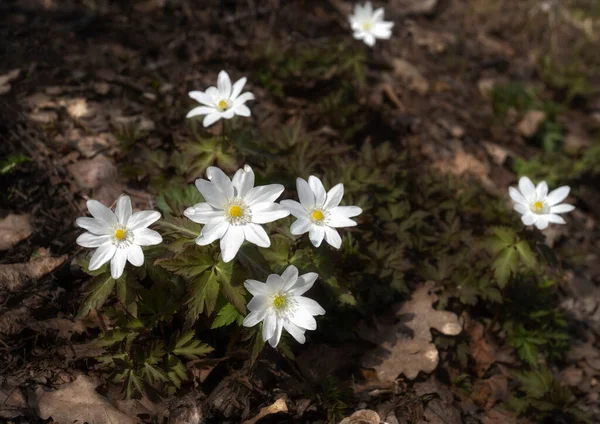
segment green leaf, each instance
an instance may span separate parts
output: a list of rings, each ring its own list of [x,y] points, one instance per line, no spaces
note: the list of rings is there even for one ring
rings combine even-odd
[[[242,325],[244,317],[238,311],[231,303],[227,303],[220,309],[216,317],[211,326],[211,329],[214,329],[229,325],[235,322],[239,325]]]
[[[198,237],[201,231],[201,226],[187,218],[175,217],[167,217],[157,222],[157,226],[161,233],[165,237],[179,236],[193,241],[194,239]]]
[[[137,317],[137,292],[141,287],[132,273],[126,278],[119,278],[116,282],[116,288],[117,298],[119,301],[132,316]]]
[[[157,265],[158,265],[176,274],[186,278],[196,278],[202,274],[213,265],[213,257],[204,251],[198,246],[194,246],[186,250],[172,258],[157,261]]]
[[[204,312],[208,315],[212,314],[216,305],[220,287],[214,270],[207,270],[198,277],[197,277],[188,285],[189,299],[186,304],[187,304],[186,322],[189,325],[196,321],[198,315]]]
[[[513,247],[509,247],[500,252],[500,253],[492,265],[492,268],[495,272],[495,276],[499,286],[502,288],[506,285],[510,277],[511,273],[516,271],[517,262],[516,260],[517,258],[516,251]]]
[[[220,284],[220,289],[225,298],[236,307],[237,310],[242,314],[246,315],[246,301],[244,296],[245,290],[242,284],[242,280],[234,282],[233,273],[233,266],[234,262],[225,263],[221,260],[214,268],[218,281]]]
[[[214,350],[213,348],[197,340],[194,340],[193,338],[195,334],[193,330],[188,330],[182,334],[177,336],[175,345],[171,352],[177,355],[183,356],[189,359],[198,359],[199,356],[203,356],[208,353]]]
[[[204,201],[203,197],[193,183],[182,187],[176,186],[169,189],[165,192],[157,197],[156,201],[158,209],[162,212],[164,216],[172,215],[181,217],[186,209]]]
[[[161,369],[157,367],[152,364],[145,362],[142,368],[141,372],[141,376],[147,381],[151,384],[154,385],[158,383],[166,382],[169,380],[167,376]]]
[[[135,373],[133,370],[128,370],[126,379],[125,383],[126,391],[126,399],[130,399],[136,396],[144,393],[143,384],[139,377]]]
[[[533,270],[538,270],[538,264],[537,259],[529,244],[528,240],[522,240],[515,246],[522,262],[529,268]]]
[[[183,363],[177,356],[173,355],[167,355],[167,362],[168,370],[167,375],[170,381],[179,389],[181,385],[181,382],[187,380],[187,370]]]
[[[94,341],[94,345],[101,347],[107,347],[120,342],[124,340],[130,333],[129,331],[118,329],[114,329],[104,332],[99,338]]]
[[[522,386],[523,391],[530,397],[536,399],[541,399],[551,390],[554,379],[551,371],[545,368],[544,369],[536,370],[524,373],[515,373],[515,376]]]
[[[99,308],[104,304],[111,293],[115,285],[115,281],[111,276],[109,272],[108,274],[104,274],[94,277],[86,286],[85,290],[86,294],[78,312],[77,317],[80,318],[87,316],[91,309],[95,308]]]
[[[5,175],[11,172],[19,165],[23,163],[29,162],[32,160],[27,156],[20,154],[16,155],[12,155],[7,157],[7,158],[0,161],[0,175]]]

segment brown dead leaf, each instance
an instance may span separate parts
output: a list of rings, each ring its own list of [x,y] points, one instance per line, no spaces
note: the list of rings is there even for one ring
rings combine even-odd
[[[454,156],[451,160],[445,159],[435,160],[433,164],[434,168],[444,174],[448,174],[460,177],[467,176],[471,176],[477,179],[483,186],[489,190],[495,190],[495,186],[489,177],[490,173],[490,168],[489,164],[481,160],[472,154],[465,151],[461,144],[457,144],[454,152]]]
[[[28,263],[8,264],[4,264],[0,265],[0,288],[6,291],[11,292],[18,290],[30,280],[36,280],[44,276],[53,271],[64,263],[67,259],[67,255],[63,255],[58,257],[43,256],[31,259]]]
[[[62,385],[57,391],[47,392],[40,388],[37,389],[35,394],[36,410],[41,419],[47,419],[52,418],[56,424],[71,424],[75,422],[86,422],[90,424],[133,424],[139,421],[124,414],[115,408],[106,398],[95,391],[96,384],[87,376],[79,375],[73,382]]]
[[[32,229],[30,223],[30,216],[27,214],[10,214],[5,218],[0,221],[0,251],[8,250],[15,246],[16,244],[30,236],[32,233]]]
[[[429,83],[417,68],[406,60],[398,58],[393,59],[394,75],[400,79],[405,84],[411,89],[424,96],[429,90]]]
[[[493,348],[489,345],[484,336],[485,328],[480,322],[473,321],[468,330],[470,338],[469,346],[471,354],[474,359],[476,364],[475,368],[478,376],[482,377],[496,360]]]
[[[19,69],[15,69],[5,74],[1,75],[0,76],[0,96],[9,92],[11,88],[11,86],[10,82],[18,78],[21,72],[21,70]]]
[[[436,394],[434,398],[428,402],[425,406],[423,415],[424,421],[430,424],[462,424],[461,413],[454,404],[454,396],[447,386],[441,384],[432,377],[428,381],[420,382],[414,385],[415,392],[420,396]]]
[[[534,136],[538,131],[540,126],[546,118],[546,114],[542,111],[533,110],[527,112],[523,118],[519,123],[517,127],[519,133],[525,137],[529,138]]]
[[[244,421],[243,424],[254,424],[266,416],[283,412],[287,414],[288,410],[286,402],[284,398],[279,398],[281,399],[276,400],[273,404],[266,407],[262,408],[256,416],[249,420]]]
[[[27,401],[23,393],[20,388],[6,383],[0,386],[0,418],[5,418],[10,419],[21,416],[27,408]]]
[[[35,321],[29,324],[29,327],[35,331],[41,332],[45,332],[49,330],[53,330],[58,332],[58,336],[65,339],[69,339],[74,333],[80,334],[86,331],[83,321],[79,320],[75,320],[75,321],[63,318],[52,318],[44,321]]]
[[[390,9],[398,11],[403,15],[427,15],[432,14],[435,10],[438,4],[438,0],[392,0],[390,5]]]
[[[499,402],[506,402],[508,398],[508,379],[505,375],[497,374],[488,379],[476,382],[471,398],[475,404],[484,409],[487,410],[491,408]]]
[[[376,370],[378,378],[382,381],[394,381],[400,373],[412,380],[421,372],[430,373],[437,367],[439,359],[438,351],[432,341],[431,327],[446,335],[457,335],[463,330],[457,316],[452,312],[436,310],[432,305],[437,300],[437,296],[432,292],[435,282],[428,281],[416,289],[411,300],[402,304],[395,316],[401,321],[390,326],[380,326],[374,330],[363,327],[360,331],[361,338],[377,343],[379,347],[367,353],[363,358],[362,365]]]
[[[518,418],[516,413],[505,409],[500,407],[495,407],[487,412],[483,418],[482,423],[485,424],[517,424],[517,420]]]
[[[67,167],[69,171],[73,176],[81,188],[88,189],[92,189],[97,188],[104,184],[108,183],[116,179],[117,173],[117,169],[112,160],[109,159],[105,156],[100,154],[89,160],[82,160],[70,165]]]
[[[345,418],[338,424],[380,424],[381,420],[379,414],[372,410],[362,410],[354,412],[350,417]]]

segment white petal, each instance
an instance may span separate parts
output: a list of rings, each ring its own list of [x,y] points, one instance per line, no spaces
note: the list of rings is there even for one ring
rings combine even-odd
[[[547,228],[549,224],[549,222],[545,217],[541,216],[540,216],[536,222],[535,224],[536,226],[539,230],[543,230]]]
[[[93,217],[100,220],[105,222],[109,225],[113,226],[118,223],[117,219],[114,213],[108,208],[99,202],[95,200],[87,200],[87,206],[89,211]]]
[[[291,322],[287,320],[286,320],[282,322],[285,329],[298,343],[303,344],[304,344],[306,340],[305,335],[305,330],[302,330],[302,329]]]
[[[550,209],[550,213],[554,214],[572,212],[575,208],[575,206],[568,204],[560,204],[558,205],[552,206]]]
[[[315,206],[323,206],[325,202],[326,198],[326,192],[321,180],[314,176],[310,176],[308,180],[309,186],[315,197]]]
[[[369,47],[373,47],[375,45],[376,41],[376,40],[375,36],[370,33],[365,33],[364,36],[364,41]]]
[[[143,265],[144,261],[144,255],[142,249],[139,245],[135,244],[132,244],[127,250],[127,260],[133,265],[138,267]]]
[[[316,321],[313,317],[309,312],[302,308],[296,308],[290,313],[289,318],[292,323],[303,329],[311,330],[315,330],[317,327]]]
[[[191,220],[196,223],[205,224],[210,221],[220,217],[224,216],[223,210],[215,210],[212,206],[207,203],[200,203],[188,208],[184,211],[184,215]]]
[[[221,239],[220,243],[221,251],[222,258],[225,263],[229,262],[234,259],[240,248],[245,239],[243,230],[238,226],[229,226],[228,230]]]
[[[279,342],[281,337],[283,324],[281,320],[277,320],[276,330],[275,331],[273,335],[269,340],[269,344],[274,348],[278,345]]]
[[[291,234],[296,235],[300,235],[305,233],[308,232],[313,224],[308,219],[304,219],[300,218],[294,222],[290,227],[290,230]]]
[[[563,186],[556,189],[549,193],[546,199],[547,204],[551,206],[552,206],[556,205],[560,203],[568,196],[570,191],[570,187],[568,186]]]
[[[234,104],[235,107],[239,107],[237,106],[242,105],[248,101],[256,99],[255,98],[254,94],[250,92],[245,92],[235,99]]]
[[[268,312],[268,310],[262,310],[260,311],[254,311],[249,313],[245,318],[243,322],[243,326],[248,327],[252,327],[254,326],[263,320],[264,320]]]
[[[286,269],[281,276],[283,283],[282,291],[286,292],[293,287],[296,283],[298,279],[299,275],[298,269],[293,265],[289,265]]]
[[[364,6],[364,12],[365,16],[369,16],[370,18],[373,14],[373,11],[371,2],[369,1],[367,1]]]
[[[295,296],[294,299],[300,307],[312,315],[324,315],[325,311],[316,301],[307,297],[299,296]]]
[[[536,195],[538,200],[544,200],[548,192],[548,186],[546,182],[542,181],[537,185],[536,190]]]
[[[203,120],[203,126],[206,128],[210,126],[216,122],[220,119],[221,119],[221,113],[214,111],[213,112],[205,116]]]
[[[345,217],[338,215],[332,214],[328,217],[327,224],[329,226],[335,228],[352,227],[358,225],[355,221]]]
[[[219,94],[224,98],[229,99],[231,94],[232,88],[231,81],[229,76],[226,71],[222,70],[218,75],[217,88],[218,86]]]
[[[254,205],[250,207],[252,214],[252,222],[258,224],[262,224],[272,222],[277,220],[288,216],[290,212],[287,208],[279,204],[275,203],[267,202],[263,202]]]
[[[247,305],[248,310],[253,311],[267,310],[271,305],[271,295],[259,295],[253,297]]]
[[[212,104],[216,107],[219,100],[221,100],[218,88],[214,86],[213,86],[206,88],[206,94],[209,95],[212,100]]]
[[[97,248],[91,257],[89,264],[89,270],[92,271],[99,269],[103,265],[112,259],[117,249],[112,243],[105,243]]]
[[[299,277],[296,283],[289,291],[289,293],[294,295],[299,296],[303,294],[309,290],[314,284],[318,277],[317,273],[312,272],[310,273],[304,274]]]
[[[377,38],[382,39],[388,39],[391,37],[392,33],[392,27],[395,25],[391,22],[380,22],[375,24],[372,30],[372,34]]]
[[[301,178],[297,178],[296,182],[297,184],[297,189],[299,197],[300,202],[306,209],[313,207],[315,204],[315,196],[309,185],[305,180]]]
[[[296,201],[292,200],[283,200],[279,203],[287,208],[291,214],[298,218],[306,219],[308,216],[308,212],[304,206],[300,203]]]
[[[526,201],[528,200],[514,187],[509,187],[509,194],[513,201],[520,204],[527,205],[531,202]]]
[[[186,114],[186,118],[190,118],[201,115],[206,115],[213,114],[216,110],[216,109],[206,106],[198,106],[200,107],[196,107],[191,110]],[[206,124],[205,127],[207,126]]]
[[[530,212],[530,210],[526,205],[519,203],[515,203],[514,206],[514,210],[515,210],[521,214],[526,214]]]
[[[312,243],[315,247],[319,247],[321,244],[324,238],[325,234],[323,227],[318,225],[312,225],[309,231],[309,238]]]
[[[234,117],[235,113],[235,109],[234,108],[230,108],[225,111],[221,113],[221,117],[225,119],[230,119]]]
[[[224,206],[229,200],[221,190],[213,183],[203,179],[198,179],[194,182],[197,188],[203,196],[205,201],[215,208],[218,209],[223,210]]]
[[[233,198],[234,194],[234,190],[232,182],[230,178],[220,169],[213,166],[209,166],[206,172],[209,179],[216,187],[218,189],[224,194],[227,199]]]
[[[115,209],[115,214],[119,223],[122,225],[126,225],[130,216],[132,215],[132,207],[130,197],[126,195],[122,195],[117,201]]]
[[[248,106],[241,104],[239,105],[235,105],[231,108],[235,114],[239,116],[247,117],[251,116],[251,112]]]
[[[121,277],[123,273],[126,263],[128,254],[126,249],[117,249],[113,257],[112,257],[110,266],[111,270],[111,275],[113,279],[117,279]]]
[[[105,243],[110,242],[110,235],[98,235],[87,232],[82,234],[77,238],[76,243],[80,246],[88,248],[95,248]]]
[[[248,291],[250,293],[254,296],[264,295],[268,294],[267,290],[266,289],[266,284],[262,282],[255,280],[249,279],[245,281],[244,285],[245,287]]]
[[[566,222],[561,216],[554,214],[550,213],[552,214],[545,214],[544,217],[548,222],[558,224],[566,224]]]
[[[266,285],[266,289],[268,293],[273,294],[277,294],[281,292],[284,285],[284,282],[281,276],[276,274],[270,274],[267,278]]]
[[[384,9],[382,8],[377,8],[373,13],[371,19],[374,21],[381,21],[384,17]]]
[[[284,190],[284,186],[280,184],[272,184],[268,185],[262,186],[252,188],[246,195],[244,198],[245,202],[250,206],[258,203],[267,202],[274,202],[281,194]]]
[[[538,220],[538,216],[530,212],[529,213],[522,215],[521,219],[524,225],[529,226],[535,224]]]
[[[325,240],[333,247],[337,249],[341,248],[342,241],[340,236],[338,232],[334,229],[326,226],[325,228],[324,226],[325,234]]]
[[[215,104],[213,96],[211,96],[208,92],[196,91],[192,91],[188,93],[189,97],[204,105],[209,106],[212,111],[217,104]]]
[[[330,214],[337,217],[342,217],[349,218],[354,217],[359,215],[364,211],[360,207],[354,206],[338,206],[329,210]]]
[[[234,83],[230,97],[230,100],[234,100],[239,96],[245,85],[247,81],[247,77],[242,77]]]
[[[252,169],[249,165],[245,165],[243,169],[239,169],[235,174],[233,178],[232,183],[235,189],[235,196],[237,197],[244,198],[248,191],[254,187],[255,177],[254,173]]]
[[[277,324],[277,319],[274,313],[268,313],[264,319],[262,337],[263,337],[263,341],[267,341],[268,340],[272,337],[275,332]]]
[[[94,218],[85,217],[77,218],[76,223],[79,227],[83,228],[94,234],[101,235],[112,234],[113,230],[113,227],[108,225],[105,221]]]
[[[161,235],[156,231],[146,228],[138,228],[133,231],[134,239],[134,243],[140,246],[150,246],[160,244],[163,240]]]
[[[528,203],[535,201],[536,192],[535,187],[531,180],[525,176],[520,178],[519,183],[519,189],[523,196],[524,196]]]
[[[210,244],[216,240],[222,238],[230,227],[230,225],[224,217],[220,220],[209,221],[203,228],[200,234],[196,240],[196,243],[201,246],[204,246]]]
[[[270,240],[265,230],[259,225],[252,223],[242,226],[244,236],[247,241],[256,245],[260,247],[269,247],[271,244]]]
[[[327,198],[323,208],[327,209],[331,209],[338,206],[341,201],[343,197],[344,191],[344,186],[340,183],[333,187],[327,194]]]
[[[126,226],[128,229],[133,230],[140,228],[144,228],[149,226],[161,218],[161,214],[157,211],[139,211],[132,214],[128,220]]]

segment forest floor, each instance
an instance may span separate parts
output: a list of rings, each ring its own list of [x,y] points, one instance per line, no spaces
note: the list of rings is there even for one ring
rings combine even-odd
[[[600,9],[595,1],[487,0],[390,0],[384,3],[386,20],[395,22],[393,36],[370,49],[353,39],[347,19],[353,4],[340,0],[205,0],[81,0],[10,0],[0,3],[0,355],[0,422],[26,423],[87,421],[91,424],[131,422],[176,423],[335,423],[359,410],[371,410],[344,423],[482,423],[486,424],[600,422]],[[336,155],[377,156],[383,173],[398,160],[418,186],[430,177],[448,187],[475,187],[481,203],[499,202],[507,217],[452,229],[453,218],[444,215],[443,231],[489,234],[488,222],[520,228],[519,214],[512,211],[507,191],[523,174],[551,186],[571,185],[570,203],[577,205],[565,224],[544,230],[545,244],[555,252],[561,264],[550,275],[548,307],[522,326],[484,306],[495,291],[478,290],[471,301],[445,272],[458,274],[459,258],[449,249],[447,260],[419,255],[419,225],[406,229],[413,243],[402,258],[385,262],[406,287],[390,297],[385,311],[375,307],[364,314],[380,331],[393,331],[383,316],[403,304],[431,324],[440,364],[432,369],[398,365],[413,360],[399,351],[381,367],[369,367],[363,353],[379,342],[376,335],[360,335],[361,342],[330,336],[294,348],[295,360],[267,349],[253,362],[239,337],[207,357],[186,364],[190,380],[174,393],[125,399],[96,359],[104,350],[92,341],[111,324],[100,310],[76,319],[89,277],[79,266],[75,218],[87,215],[85,200],[92,198],[110,206],[123,192],[130,196],[136,210],[157,208],[157,196],[175,184],[190,185],[213,163],[232,172],[248,161],[273,173],[287,166],[304,178],[336,164]],[[239,146],[234,160],[225,150],[204,151],[194,169],[181,170],[186,143],[201,130],[184,116],[195,105],[186,93],[213,85],[223,68],[235,79],[248,76],[247,89],[256,95],[249,121],[258,137]],[[442,334],[433,306],[455,312],[464,331],[456,339]],[[459,201],[471,215],[471,200],[443,190],[438,201]],[[518,290],[501,292],[506,306],[529,294]],[[304,142],[305,151],[299,164],[288,153]],[[220,136],[221,124],[208,128],[208,135]],[[437,295],[431,289],[425,279],[439,282]],[[431,202],[420,199],[419,208],[428,212]],[[542,325],[555,322],[560,336]],[[382,371],[396,371],[393,377],[381,378]],[[293,179],[286,176],[286,188],[293,188]]]

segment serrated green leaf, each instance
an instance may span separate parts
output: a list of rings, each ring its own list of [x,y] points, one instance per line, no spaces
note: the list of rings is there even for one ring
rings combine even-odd
[[[143,383],[139,377],[135,373],[133,370],[128,370],[125,383],[126,393],[126,398],[131,399],[135,397],[144,393]]]
[[[538,264],[537,259],[530,246],[528,241],[523,240],[515,245],[521,261],[529,268],[533,270],[538,270]]]
[[[192,248],[189,248],[172,258],[157,261],[157,265],[185,278],[196,278],[213,266],[213,257],[197,246],[193,246]]]
[[[130,274],[125,278],[121,278],[116,281],[116,288],[117,298],[119,301],[132,316],[137,317],[137,295],[138,291],[141,287],[139,283],[136,280],[134,275]]]
[[[102,347],[107,347],[120,342],[124,340],[131,332],[125,330],[119,329],[114,329],[105,332],[97,339],[93,342],[95,346]]]
[[[145,362],[142,368],[141,372],[141,376],[148,382],[153,385],[160,383],[166,382],[169,380],[166,374],[159,368],[152,364]]]
[[[167,362],[168,370],[167,375],[170,381],[179,389],[181,385],[181,382],[187,380],[187,370],[186,368],[179,358],[174,355],[167,355]]]
[[[173,354],[183,356],[189,359],[196,359],[200,356],[204,356],[205,354],[209,353],[214,350],[214,349],[206,344],[202,343],[198,340],[194,340],[193,338],[195,334],[193,330],[189,330],[177,337],[176,342],[174,347],[171,351]]]
[[[243,324],[244,317],[231,303],[227,303],[220,309],[216,317],[211,326],[211,329],[214,329],[229,325],[235,322],[240,326]]]
[[[221,292],[226,299],[235,306],[238,311],[242,314],[246,315],[246,301],[244,296],[245,290],[242,284],[242,281],[234,281],[233,274],[233,262],[225,263],[221,260],[214,268],[220,287]]]
[[[198,315],[204,312],[208,315],[212,314],[216,304],[219,292],[220,286],[215,273],[212,269],[206,271],[199,276],[192,280],[188,287],[189,299],[186,303],[187,307],[186,320],[187,325],[190,325],[197,320]]]
[[[513,247],[509,247],[500,252],[500,253],[492,265],[492,268],[495,272],[495,276],[499,286],[503,288],[509,280],[511,273],[516,271],[517,263],[517,256],[516,251]]]
[[[175,217],[167,217],[157,222],[157,227],[160,231],[163,237],[168,237],[179,236],[191,241],[195,240],[199,235],[201,231],[201,226],[187,218]]]
[[[85,290],[86,294],[78,312],[77,317],[80,318],[87,316],[91,309],[95,308],[99,308],[104,304],[111,293],[115,285],[115,281],[111,276],[109,272],[108,274],[104,274],[94,277],[86,286]]]

